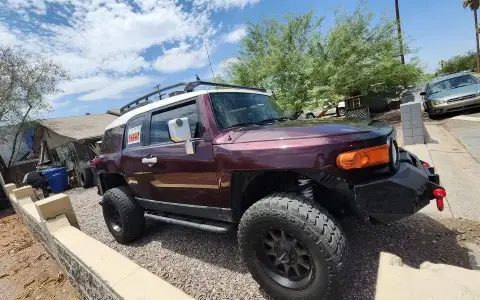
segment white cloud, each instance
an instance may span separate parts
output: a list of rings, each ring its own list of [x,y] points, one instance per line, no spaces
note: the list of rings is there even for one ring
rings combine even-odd
[[[198,7],[205,7],[208,9],[214,10],[225,9],[237,8],[242,8],[242,9],[248,5],[252,5],[257,3],[261,0],[194,0],[194,4]]]
[[[169,73],[181,71],[191,68],[200,68],[208,64],[208,57],[205,49],[203,45],[195,48],[187,44],[182,42],[178,47],[164,50],[163,55],[158,58],[155,62],[153,66],[156,70],[165,73]],[[214,49],[209,49],[210,52]]]
[[[46,12],[46,5],[44,1],[42,0],[7,0],[6,5],[10,8],[16,10],[26,9],[31,11],[37,14],[45,14]]]
[[[136,88],[142,87],[153,83],[153,79],[149,77],[145,76],[134,76],[136,77],[125,78],[121,78],[111,79],[109,83],[102,87],[98,88],[91,92],[78,98],[79,100],[86,101],[91,101],[107,99],[111,99],[120,98],[122,94],[126,91]]]
[[[0,40],[2,44],[8,45],[15,46],[19,44],[19,42],[15,36],[15,35],[11,33],[7,27],[0,24]]]
[[[64,82],[59,85],[59,89],[61,89],[64,94],[68,95],[87,92],[93,91],[104,87],[110,83],[110,79],[106,76],[99,75],[101,76],[94,76],[86,78],[81,78],[70,81]]]
[[[62,102],[52,101],[51,104],[54,109],[56,109],[67,106],[71,104],[71,101],[64,101]]]
[[[227,34],[223,37],[223,40],[228,43],[236,43],[240,41],[241,39],[245,37],[247,33],[246,30],[245,26],[240,26],[235,29]]]
[[[166,43],[178,42],[191,43],[195,40],[207,40],[216,33],[216,29],[211,20],[209,12],[205,10],[186,11],[181,5],[176,5],[172,0],[137,0],[138,7],[113,0],[101,1],[49,0],[47,6],[52,2],[69,2],[74,11],[68,16],[68,24],[52,23],[44,18],[38,17],[28,23],[37,24],[34,31],[20,23],[10,23],[11,27],[2,26],[0,32],[2,43],[9,45],[20,44],[28,51],[36,51],[55,58],[67,68],[73,77],[82,77],[94,75],[100,72],[116,73],[118,76],[150,69],[150,63],[146,61],[144,57],[145,51],[154,46],[162,46]],[[9,0],[8,7],[13,10],[23,8],[39,8],[46,3],[39,0]],[[60,15],[65,17],[63,11]]]
[[[182,71],[192,68],[200,68],[209,64],[203,43],[208,44],[210,53],[214,53],[216,34],[222,25],[212,21],[212,11],[221,9],[240,8],[260,2],[257,0],[194,0],[193,9],[172,0],[133,0],[129,1],[107,0],[6,0],[1,9],[15,18],[0,18],[0,41],[4,45],[23,48],[27,51],[39,53],[56,60],[66,68],[73,80],[59,85],[63,92],[49,97],[54,108],[70,105],[71,98],[62,101],[62,97],[79,94],[79,100],[90,101],[123,97],[122,93],[152,83],[154,77],[142,76],[142,72],[155,70],[166,73]],[[243,34],[239,27],[226,36],[224,41],[233,42]],[[154,49],[163,49],[157,53],[153,53]],[[49,18],[44,17],[47,10]],[[62,5],[61,9],[53,5]]]
[[[239,61],[239,59],[235,57],[234,57],[223,60],[221,63],[213,66],[213,68],[215,76],[219,76],[223,78],[227,77],[228,75],[226,72],[228,67],[233,63],[235,63]],[[211,70],[209,68],[203,72],[199,77],[203,80],[209,81],[213,80]]]

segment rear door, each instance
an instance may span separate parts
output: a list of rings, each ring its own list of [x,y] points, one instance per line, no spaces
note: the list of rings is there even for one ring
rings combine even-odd
[[[145,182],[142,185],[144,173],[143,171],[144,167],[142,160],[145,156],[144,150],[146,133],[146,113],[133,118],[127,123],[124,135],[123,147],[120,166],[127,182],[131,188],[138,197],[147,197]]]
[[[211,141],[205,141],[203,137],[203,127],[200,121],[196,96],[177,105],[159,109],[151,112],[148,118],[148,129],[149,135],[147,139],[146,158],[154,158],[157,163],[144,165],[144,171],[149,174],[148,199],[155,201],[152,208],[177,213],[211,217],[209,213],[216,214],[219,210],[218,183],[215,165],[213,159],[213,149]],[[186,154],[185,142],[175,143],[169,138],[168,121],[183,117],[188,117],[195,150],[194,154]]]

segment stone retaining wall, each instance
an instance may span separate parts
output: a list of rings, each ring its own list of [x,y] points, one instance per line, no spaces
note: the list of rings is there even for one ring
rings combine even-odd
[[[63,194],[56,195],[39,201],[38,202],[31,187],[16,188],[15,184],[7,184],[5,188],[13,207],[34,236],[54,258],[63,271],[85,299],[97,300],[102,299],[110,300],[119,299],[160,299],[191,300],[192,298],[146,270],[102,243],[81,232],[68,196]]]

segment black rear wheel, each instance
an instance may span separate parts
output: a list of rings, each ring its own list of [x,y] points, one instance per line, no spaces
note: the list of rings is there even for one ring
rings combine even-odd
[[[81,183],[83,188],[89,188],[93,186],[94,184],[94,177],[93,170],[90,168],[84,168],[81,173],[80,176]]]
[[[348,256],[348,251],[345,237],[339,226],[322,207],[312,201],[300,195],[289,193],[281,193],[265,197],[253,205],[244,213],[239,226],[239,241],[240,249],[247,267],[260,286],[276,299],[335,299],[343,284]]]

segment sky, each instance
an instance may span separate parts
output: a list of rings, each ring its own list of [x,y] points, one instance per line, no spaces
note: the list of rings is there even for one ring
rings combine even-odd
[[[348,11],[354,10],[359,4],[358,0],[145,0],[0,0],[0,44],[40,53],[57,61],[68,71],[71,80],[58,84],[62,92],[48,97],[53,110],[46,114],[45,118],[64,117],[89,113],[103,113],[110,109],[115,109],[153,90],[156,85],[167,86],[180,81],[194,80],[197,73],[203,80],[212,78],[205,47],[209,50],[214,74],[221,74],[224,67],[236,57],[239,49],[239,41],[246,35],[245,26],[247,22],[259,22],[262,17],[281,18],[289,13],[299,14],[314,10],[318,16],[324,16],[324,26],[328,29],[333,23],[335,9],[339,7]],[[404,35],[428,71],[434,71],[438,66],[439,61],[475,49],[473,12],[462,8],[462,0],[400,0],[400,10]],[[395,18],[394,0],[368,0],[365,6],[379,18],[383,15]]]

